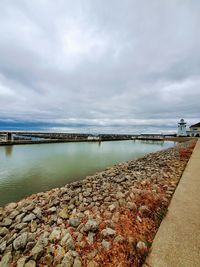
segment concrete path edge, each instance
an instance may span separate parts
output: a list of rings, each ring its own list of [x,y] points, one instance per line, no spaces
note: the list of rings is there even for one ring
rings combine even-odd
[[[179,183],[168,208],[168,211],[159,228],[152,245],[151,251],[146,260],[143,266],[146,267],[200,267],[200,140],[199,138]]]

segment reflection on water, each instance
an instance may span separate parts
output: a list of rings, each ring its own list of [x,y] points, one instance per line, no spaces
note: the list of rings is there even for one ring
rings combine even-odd
[[[12,201],[16,201],[23,197],[33,193],[48,190],[52,188],[62,186],[72,181],[81,179],[116,163],[136,158],[148,153],[163,149],[174,145],[172,142],[162,142],[158,141],[154,142],[150,141],[134,141],[120,141],[98,142],[65,143],[43,144],[28,145],[6,146],[0,146],[0,206]]]
[[[8,158],[9,157],[12,155],[13,147],[12,145],[7,145],[3,147],[5,148],[5,154]]]
[[[141,143],[144,144],[156,144],[154,145],[159,144],[161,146],[165,145],[164,144],[164,141],[163,140],[161,141],[145,140],[141,140]]]

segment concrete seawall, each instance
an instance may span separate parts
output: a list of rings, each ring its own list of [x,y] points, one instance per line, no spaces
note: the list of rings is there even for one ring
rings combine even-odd
[[[133,140],[133,136],[131,135],[119,134],[101,134],[97,135],[87,134],[65,133],[43,133],[21,132],[0,132],[0,146],[8,145],[33,144],[57,143],[72,142],[91,142],[112,141]],[[9,133],[10,137],[8,139],[8,135]]]
[[[69,139],[63,138],[55,139],[55,138],[36,140],[24,140],[26,139],[7,141],[0,141],[0,146],[11,145],[20,145],[41,144],[58,143],[77,142],[95,142],[114,141],[122,141],[131,140],[150,141],[158,141],[162,142],[166,141],[179,142],[184,142],[195,139],[196,138],[186,137],[165,137],[161,139],[157,137],[146,137],[142,138],[138,136],[133,137],[131,136],[109,136],[103,135],[105,136],[100,137],[100,139],[96,139],[80,138],[75,138]]]
[[[200,267],[200,192],[199,194],[200,186],[200,140],[199,138],[194,150],[172,199],[166,216],[162,222],[160,227],[157,233],[152,246],[152,250],[146,261],[145,267]]]
[[[117,139],[111,139],[97,140],[79,139],[56,139],[38,140],[19,140],[3,142],[0,142],[0,146],[11,145],[23,145],[42,144],[57,143],[61,143],[78,142],[96,142],[113,141],[121,141],[132,140],[130,139],[124,139],[121,138]]]

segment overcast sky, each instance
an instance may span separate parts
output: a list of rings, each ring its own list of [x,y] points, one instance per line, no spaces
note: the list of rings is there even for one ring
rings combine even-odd
[[[159,125],[160,124],[173,125],[182,117],[191,123],[200,121],[200,0],[194,0],[108,0],[75,0],[71,1],[63,0],[15,0],[0,0],[0,121],[32,122],[52,123],[52,125],[69,125],[82,124],[100,126],[147,124]]]

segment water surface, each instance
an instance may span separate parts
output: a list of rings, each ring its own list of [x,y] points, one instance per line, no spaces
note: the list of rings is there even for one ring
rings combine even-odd
[[[133,141],[111,141],[109,142],[92,142],[70,143],[62,143],[42,144],[7,146],[0,146],[0,206],[10,202],[18,200],[33,193],[49,190],[49,189],[62,186],[70,182],[84,178],[86,175],[90,175],[116,163],[136,158],[151,152],[157,151],[175,145],[171,142]]]

